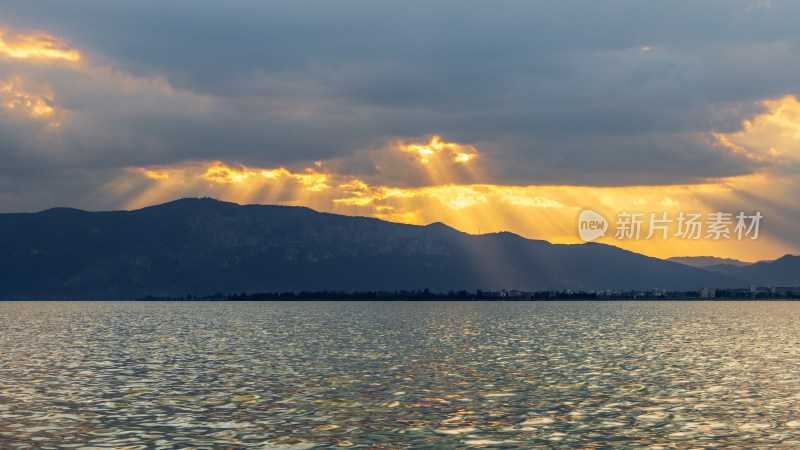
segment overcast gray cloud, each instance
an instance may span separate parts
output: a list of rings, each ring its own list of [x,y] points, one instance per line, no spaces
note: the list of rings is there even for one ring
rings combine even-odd
[[[171,164],[191,160],[220,160],[269,167],[342,157],[398,139],[423,140],[436,133],[448,141],[475,145],[491,165],[491,183],[520,185],[555,184],[593,185],[670,184],[746,174],[769,164],[714,146],[709,132],[737,132],[745,119],[763,110],[757,102],[799,92],[798,30],[792,20],[800,11],[795,2],[725,0],[703,2],[571,1],[491,2],[246,1],[0,2],[0,26],[20,34],[36,29],[65,40],[85,57],[78,68],[69,63],[33,64],[21,59],[0,58],[0,74],[23,77],[33,90],[48,88],[53,108],[64,113],[58,130],[42,118],[30,121],[0,110],[2,176],[12,181],[7,189],[22,189],[46,174]]]

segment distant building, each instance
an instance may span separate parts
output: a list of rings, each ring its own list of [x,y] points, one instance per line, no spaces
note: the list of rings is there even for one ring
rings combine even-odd
[[[774,286],[769,288],[769,292],[772,294],[779,294],[789,296],[800,294],[800,287],[782,286]]]
[[[523,299],[530,298],[530,295],[527,294],[518,290],[508,290],[502,289],[500,295],[501,298],[514,299]]]

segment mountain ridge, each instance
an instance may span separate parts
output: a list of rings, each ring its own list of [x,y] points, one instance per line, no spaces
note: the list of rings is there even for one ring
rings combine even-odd
[[[666,259],[667,261],[671,261],[691,266],[693,267],[704,268],[717,265],[724,265],[722,264],[737,266],[741,267],[753,264],[754,263],[731,258],[722,258],[711,256],[698,256],[694,257],[671,257]]]
[[[177,200],[132,211],[91,212],[67,208],[55,208],[36,213],[0,214],[0,290],[1,299],[131,299],[156,296],[206,295],[215,292],[223,293],[314,290],[401,290],[428,289],[432,291],[513,289],[528,290],[653,289],[695,290],[704,287],[733,287],[750,285],[750,281],[732,275],[715,273],[639,254],[605,244],[554,244],[540,240],[532,240],[507,232],[472,236],[440,223],[412,225],[389,222],[375,218],[324,213],[302,206],[264,205],[242,205],[205,198]]]
[[[785,287],[798,285],[798,277],[800,277],[800,255],[787,254],[773,261],[762,261],[741,267],[725,264],[711,266],[705,267],[706,270],[734,277],[745,280],[750,280],[752,284],[762,286],[780,286]]]

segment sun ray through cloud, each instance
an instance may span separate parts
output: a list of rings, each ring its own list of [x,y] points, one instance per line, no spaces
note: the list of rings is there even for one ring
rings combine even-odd
[[[617,48],[588,55],[581,64],[595,64],[594,81],[564,71],[564,77],[514,78],[486,90],[471,84],[475,97],[453,82],[438,86],[445,96],[391,98],[396,104],[366,91],[350,97],[349,69],[313,66],[330,76],[321,80],[314,71],[298,68],[274,72],[262,67],[238,75],[236,83],[205,84],[188,70],[168,71],[157,65],[138,65],[93,45],[78,33],[60,35],[39,29],[16,29],[3,22],[0,29],[0,123],[6,136],[7,171],[0,173],[0,181],[21,195],[3,195],[5,209],[31,203],[36,191],[91,202],[102,197],[109,207],[138,207],[183,196],[207,195],[237,202],[306,205],[323,211],[362,215],[419,224],[441,221],[469,233],[507,231],[552,242],[580,243],[574,226],[578,212],[590,208],[612,218],[622,210],[674,215],[681,211],[766,210],[768,227],[758,249],[753,243],[617,241],[603,237],[600,241],[655,256],[673,256],[706,252],[754,260],[797,250],[800,245],[791,233],[798,221],[796,197],[800,159],[800,103],[790,89],[773,90],[784,94],[758,94],[705,106],[703,110],[685,111],[663,99],[676,94],[672,71],[657,75],[652,70],[680,67],[676,46],[640,37]],[[104,181],[98,188],[69,194],[66,187],[86,178],[42,175],[58,172],[94,173]],[[793,51],[783,43],[744,46],[741,50],[783,60]],[[377,66],[404,80],[396,86],[414,86],[414,76],[430,77],[428,72],[406,72],[402,65]],[[708,62],[748,71],[726,59],[732,50],[726,48]],[[663,111],[645,111],[635,95],[665,104]],[[618,74],[605,69],[614,66],[627,75],[628,85],[617,86]],[[525,108],[503,111],[502,102],[525,103]],[[677,125],[685,113],[698,120],[689,127]],[[24,177],[22,168],[41,168],[41,174]],[[615,64],[595,65],[600,54]],[[40,180],[36,189],[22,187],[35,178]],[[548,86],[555,103],[536,86]],[[357,59],[358,70],[374,68]],[[425,105],[424,112],[409,105]]]
[[[465,147],[433,137],[428,143],[388,144],[380,151],[395,163],[393,170],[423,171],[425,182],[417,186],[398,186],[382,184],[380,174],[368,176],[336,171],[344,166],[343,161],[318,161],[299,169],[254,167],[220,161],[196,161],[164,166],[129,168],[129,175],[136,175],[140,183],[150,186],[125,206],[133,208],[182,196],[206,195],[242,203],[272,203],[308,206],[322,211],[369,216],[415,224],[422,224],[440,221],[471,234],[504,231],[511,231],[526,237],[546,240],[556,243],[580,243],[575,226],[579,210],[590,208],[612,218],[621,211],[666,214],[674,218],[682,211],[707,213],[720,208],[758,209],[757,202],[735,201],[740,192],[753,190],[768,183],[768,177],[762,174],[710,180],[706,183],[691,185],[606,187],[545,185],[515,186],[480,182],[479,151],[473,147],[468,147],[469,161],[456,161]],[[615,241],[611,234],[599,241],[651,255],[664,257],[706,252],[735,257],[744,248],[765,257],[786,244],[772,238],[764,238],[757,251],[754,244],[737,242],[683,242],[679,240]],[[466,178],[460,170],[465,163],[475,164]],[[399,154],[411,154],[412,158],[391,159]]]

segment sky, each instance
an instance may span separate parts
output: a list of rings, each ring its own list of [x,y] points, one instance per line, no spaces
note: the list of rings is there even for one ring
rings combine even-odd
[[[434,1],[113,1],[0,1],[0,212],[34,212],[61,205],[90,210],[133,209],[187,197],[211,197],[244,204],[303,205],[322,211],[418,224],[440,221],[471,234],[505,231],[557,243],[580,243],[578,221],[581,210],[594,210],[608,221],[609,230],[596,241],[657,257],[712,255],[754,261],[800,253],[800,55],[800,3],[788,1]],[[705,228],[697,239],[678,235],[679,215],[697,214]],[[643,214],[641,238],[615,235],[624,214]],[[706,234],[716,213],[723,213],[730,236]],[[758,232],[736,236],[737,214],[751,226],[758,213]],[[652,218],[666,219],[668,231],[646,238]]]

